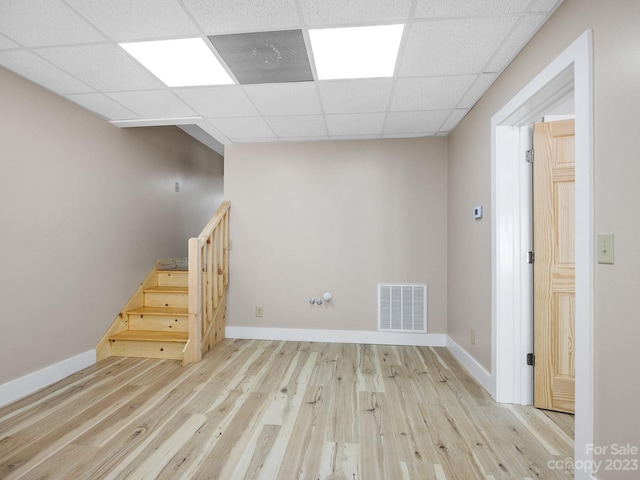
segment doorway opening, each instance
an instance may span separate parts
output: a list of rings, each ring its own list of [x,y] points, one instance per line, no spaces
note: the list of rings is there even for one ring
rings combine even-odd
[[[533,396],[533,373],[525,358],[532,350],[532,308],[531,304],[532,278],[530,265],[526,263],[526,252],[531,249],[530,172],[523,153],[528,148],[528,127],[555,107],[572,99],[575,110],[575,186],[575,252],[576,274],[575,338],[576,383],[575,462],[593,459],[586,446],[593,443],[593,235],[592,64],[592,32],[587,30],[498,112],[492,118],[492,377],[493,395],[496,401],[503,403],[531,404]],[[588,478],[589,472],[576,472],[576,478]]]

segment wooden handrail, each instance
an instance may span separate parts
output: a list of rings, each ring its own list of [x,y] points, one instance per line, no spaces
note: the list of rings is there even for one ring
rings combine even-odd
[[[189,239],[189,339],[184,352],[183,364],[200,361],[204,352],[208,351],[211,345],[222,339],[224,332],[220,326],[220,319],[224,318],[225,300],[225,292],[228,282],[229,216],[230,202],[225,201],[220,206],[212,218],[197,237]]]

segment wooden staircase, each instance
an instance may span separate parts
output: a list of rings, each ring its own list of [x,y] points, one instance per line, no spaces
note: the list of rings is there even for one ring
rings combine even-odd
[[[183,365],[199,361],[204,353],[223,339],[226,314],[226,288],[228,281],[228,218],[229,202],[224,202],[198,238],[189,239],[189,258],[158,261],[105,333],[96,348],[97,361],[112,356],[121,356],[181,360]]]
[[[117,356],[175,359],[182,360],[185,347],[189,338],[188,331],[188,270],[165,270],[157,269],[156,274],[157,286],[142,288],[143,305],[126,311],[128,329],[108,337],[111,347],[111,356]]]

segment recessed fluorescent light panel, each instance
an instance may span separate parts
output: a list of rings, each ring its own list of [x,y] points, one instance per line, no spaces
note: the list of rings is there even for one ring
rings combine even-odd
[[[310,39],[318,77],[319,80],[359,78],[388,77],[393,76],[404,25],[395,25],[318,29],[309,31]]]
[[[119,44],[131,55],[169,87],[234,84],[234,82],[203,39],[199,38],[184,39],[123,43]]]

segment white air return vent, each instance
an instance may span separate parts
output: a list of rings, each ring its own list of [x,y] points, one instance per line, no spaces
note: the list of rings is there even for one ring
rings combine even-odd
[[[423,284],[378,284],[378,331],[384,331],[418,333],[426,333],[427,321],[427,286]]]
[[[288,30],[284,31],[259,32],[218,35],[213,35],[208,37],[212,44],[234,75],[240,84],[262,84],[313,81],[313,77],[310,65],[304,37],[301,30]]]

